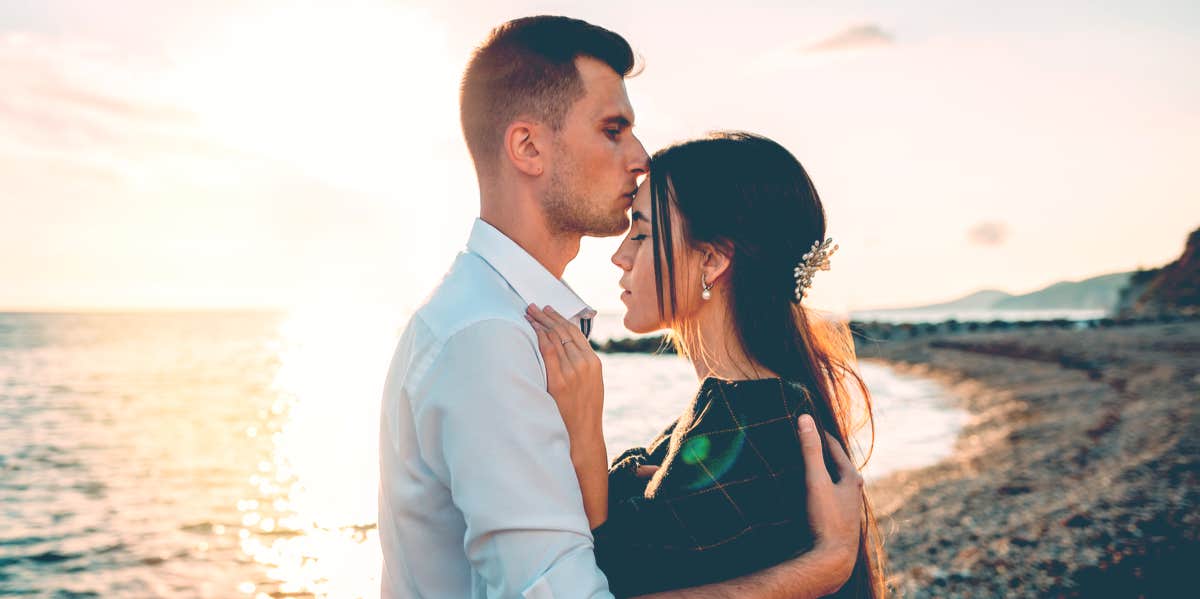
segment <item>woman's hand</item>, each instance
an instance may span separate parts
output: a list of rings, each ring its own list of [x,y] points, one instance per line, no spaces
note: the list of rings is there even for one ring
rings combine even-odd
[[[526,309],[526,318],[535,330],[547,372],[547,390],[556,402],[570,438],[571,456],[583,493],[585,510],[592,528],[597,527],[607,519],[607,453],[603,436],[602,419],[604,393],[601,362],[578,326],[572,323],[548,306],[541,310],[531,303]]]

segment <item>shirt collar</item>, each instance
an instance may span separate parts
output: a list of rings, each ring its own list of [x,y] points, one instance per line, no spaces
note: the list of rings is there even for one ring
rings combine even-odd
[[[493,226],[476,217],[467,244],[467,249],[481,257],[498,272],[527,304],[532,303],[540,307],[550,306],[569,319],[593,318],[597,312],[589,306],[563,281],[555,277],[533,257],[515,242]]]

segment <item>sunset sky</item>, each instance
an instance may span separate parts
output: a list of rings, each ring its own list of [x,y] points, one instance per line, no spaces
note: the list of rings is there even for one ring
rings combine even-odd
[[[469,52],[494,24],[519,16],[550,12],[583,18],[623,34],[644,58],[645,71],[627,83],[637,114],[637,133],[649,150],[714,129],[746,129],[770,136],[791,149],[813,175],[841,250],[815,282],[813,305],[837,311],[936,302],[987,287],[1023,293],[1056,281],[1162,264],[1178,256],[1187,233],[1200,225],[1200,76],[1200,4],[1193,2],[763,2],[747,9],[728,2],[278,2],[28,1],[0,5],[0,309],[382,306],[404,311],[419,303],[463,245],[477,209],[477,190],[457,121],[456,84]],[[600,310],[619,310],[617,271],[608,260],[617,240],[588,240],[565,279]]]

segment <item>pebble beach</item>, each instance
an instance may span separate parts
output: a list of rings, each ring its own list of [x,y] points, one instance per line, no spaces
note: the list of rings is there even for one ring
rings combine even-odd
[[[860,360],[882,362],[904,373],[940,381],[951,393],[951,400],[970,414],[951,457],[932,466],[896,472],[868,484],[888,552],[889,585],[903,597],[1170,597],[1188,595],[1190,569],[1200,562],[1200,415],[1200,322],[1192,321],[1079,330],[1047,328],[859,342]]]

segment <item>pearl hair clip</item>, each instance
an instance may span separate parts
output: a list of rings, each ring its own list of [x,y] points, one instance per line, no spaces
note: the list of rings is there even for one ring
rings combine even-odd
[[[830,270],[829,259],[840,246],[834,244],[832,238],[827,238],[824,242],[814,241],[810,250],[802,256],[802,260],[794,269],[794,277],[796,281],[795,294],[795,301],[799,302],[802,298],[807,296],[807,291],[811,286],[813,277],[818,270]]]

